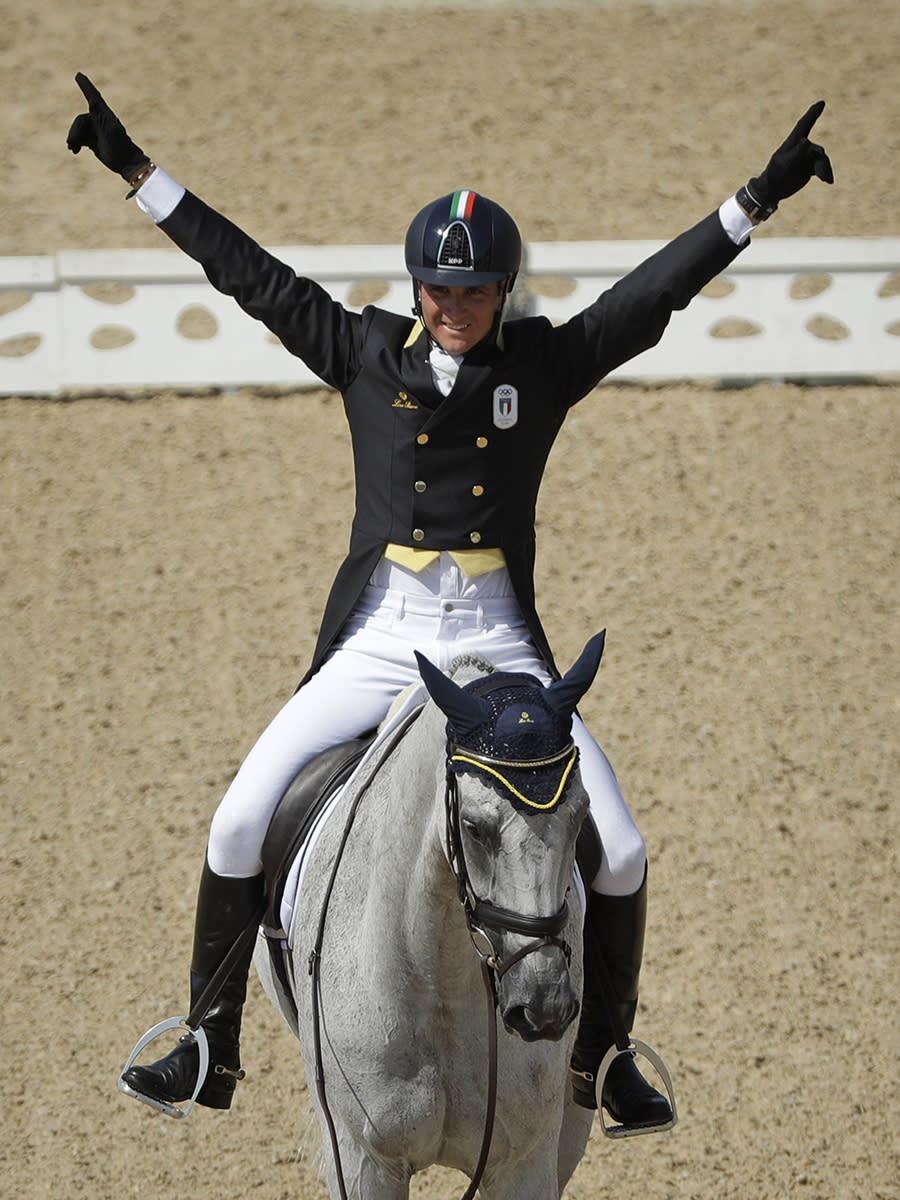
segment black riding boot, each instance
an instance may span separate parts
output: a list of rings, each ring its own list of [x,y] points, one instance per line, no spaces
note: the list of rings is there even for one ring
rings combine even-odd
[[[641,888],[630,896],[611,897],[589,892],[584,934],[585,976],[580,1023],[571,1062],[571,1071],[575,1102],[586,1108],[596,1108],[595,1083],[601,1060],[616,1041],[614,1011],[625,1034],[631,1031],[637,1006],[638,982],[643,950],[647,903],[645,878]],[[667,1123],[672,1117],[672,1110],[667,1099],[644,1079],[636,1066],[633,1055],[624,1054],[614,1060],[604,1082],[601,1102],[613,1119],[624,1126],[644,1127]]]
[[[227,953],[250,921],[262,898],[264,887],[263,875],[245,879],[222,877],[215,874],[205,861],[198,892],[190,982],[191,1006],[195,1004]],[[248,976],[255,942],[252,938],[201,1023],[207,1037],[209,1049],[209,1070],[206,1081],[197,1097],[197,1103],[216,1109],[230,1108],[237,1080],[244,1074],[240,1067],[239,1040],[242,1009],[245,1000]],[[175,1103],[189,1099],[196,1085],[199,1067],[199,1053],[196,1040],[187,1033],[167,1056],[148,1066],[132,1066],[123,1076],[124,1081],[135,1090],[154,1099]]]

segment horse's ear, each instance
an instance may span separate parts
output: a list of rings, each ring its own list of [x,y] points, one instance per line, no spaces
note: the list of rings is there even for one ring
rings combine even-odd
[[[605,629],[589,641],[577,660],[563,678],[549,685],[546,690],[547,699],[555,710],[565,715],[571,716],[580,700],[590,687],[597,673],[603,652],[605,641]]]
[[[430,695],[448,719],[454,731],[460,735],[471,733],[489,718],[491,711],[490,705],[483,699],[465,691],[419,652],[415,650],[415,655],[421,676]]]

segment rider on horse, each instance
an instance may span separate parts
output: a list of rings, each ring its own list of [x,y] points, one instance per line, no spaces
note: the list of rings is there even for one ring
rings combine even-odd
[[[612,370],[659,341],[674,310],[682,308],[747,245],[752,228],[814,175],[832,181],[827,155],[807,137],[823,105],[812,107],[757,178],[558,328],[543,318],[503,319],[522,259],[519,230],[505,209],[473,190],[461,190],[428,204],[413,220],[406,236],[406,264],[412,278],[413,314],[405,318],[369,305],[358,314],[334,302],[317,284],[296,274],[161,170],[138,148],[88,78],[75,77],[90,106],[69,129],[69,149],[90,148],[105,166],[126,178],[139,205],[180,248],[202,265],[211,283],[265,325],[343,397],[355,455],[356,508],[349,548],[328,600],[311,669],[251,750],[213,816],[198,897],[190,985],[194,1004],[258,906],[263,888],[260,851],[273,809],[300,768],[327,747],[377,726],[398,693],[417,678],[416,649],[445,670],[458,653],[481,653],[503,671],[530,673],[546,684],[559,676],[534,604],[535,506],[546,459],[568,410]],[[601,867],[589,884],[584,997],[571,1074],[577,1102],[595,1108],[595,1076],[606,1051],[634,1022],[646,916],[646,850],[603,752],[576,716],[573,734],[603,851]],[[226,1110],[241,1072],[238,1041],[252,942],[203,1019],[212,1068],[197,1098],[201,1104]],[[621,1055],[605,1079],[600,1100],[624,1126],[666,1125],[672,1115],[667,1099],[643,1078],[631,1056]],[[139,1093],[170,1103],[191,1097],[198,1079],[198,1046],[189,1034],[163,1060],[126,1071],[126,1083]]]

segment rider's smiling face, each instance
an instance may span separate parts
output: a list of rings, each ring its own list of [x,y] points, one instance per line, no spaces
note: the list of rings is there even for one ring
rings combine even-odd
[[[474,286],[449,286],[420,283],[420,293],[423,321],[428,331],[443,349],[453,354],[464,354],[480,342],[490,332],[496,312],[502,299],[502,285],[497,282]]]

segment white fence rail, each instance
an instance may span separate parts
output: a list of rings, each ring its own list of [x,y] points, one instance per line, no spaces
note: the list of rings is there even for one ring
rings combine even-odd
[[[260,326],[210,287],[199,268],[175,249],[61,252],[55,256],[0,258],[0,395],[54,394],[77,391],[265,385],[318,386],[319,380]],[[697,378],[732,381],[772,378],[804,381],[900,377],[900,238],[838,239],[761,238],[674,320],[661,344],[614,373],[617,380]],[[659,246],[659,242],[532,243],[527,250],[527,267],[514,295],[520,309],[562,322]],[[274,251],[300,273],[317,279],[339,300],[354,309],[371,302],[408,314],[411,295],[400,246],[279,247]]]

